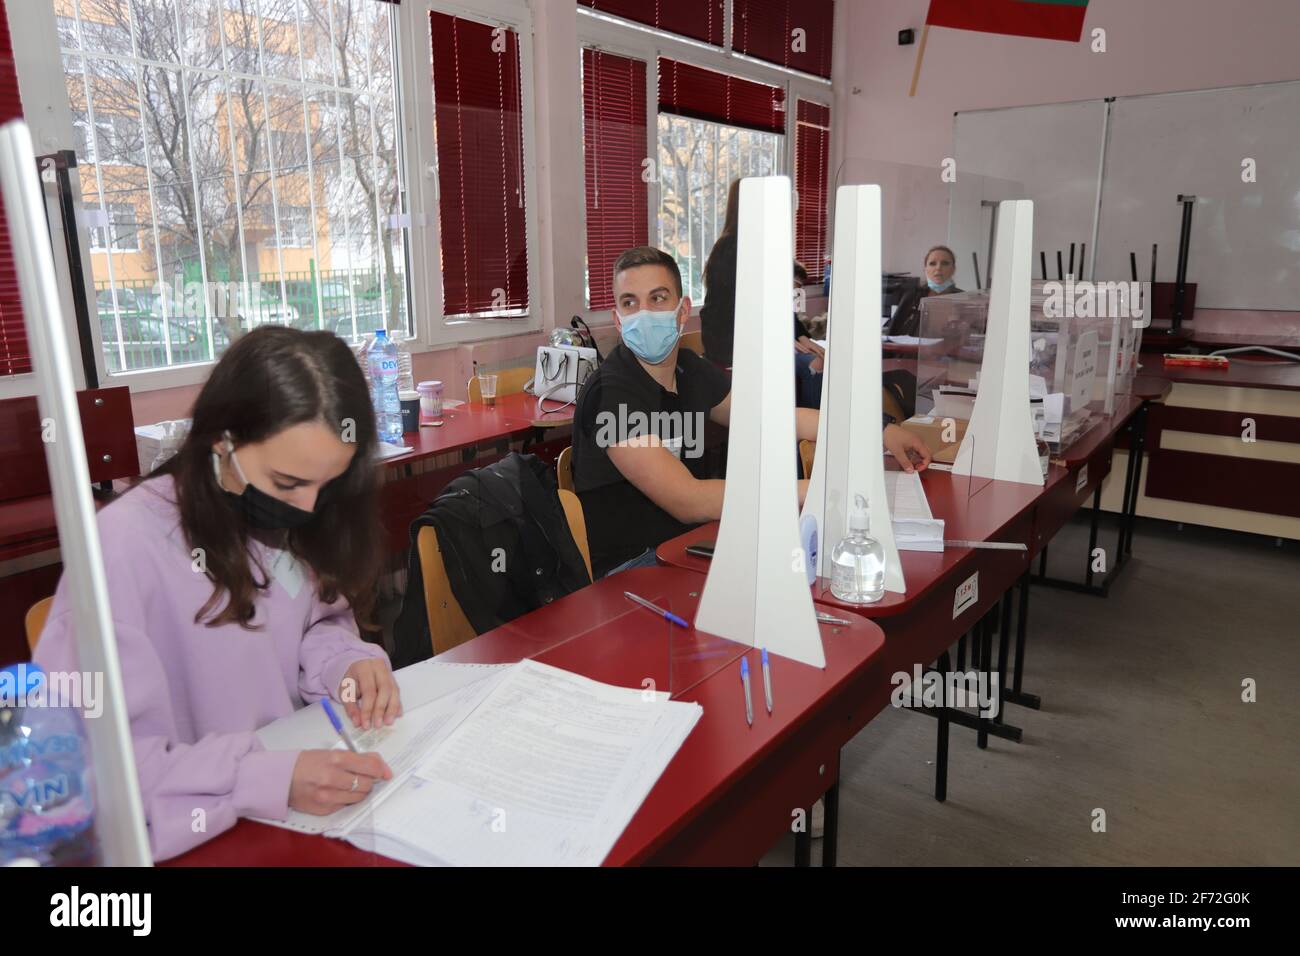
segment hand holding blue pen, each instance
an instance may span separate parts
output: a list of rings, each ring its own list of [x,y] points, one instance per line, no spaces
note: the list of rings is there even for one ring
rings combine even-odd
[[[324,710],[333,727],[339,734],[347,748],[354,753],[360,753],[351,737],[341,721],[328,698],[322,698],[321,703]]]

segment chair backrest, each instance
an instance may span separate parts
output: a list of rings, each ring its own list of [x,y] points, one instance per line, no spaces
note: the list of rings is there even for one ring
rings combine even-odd
[[[568,446],[561,451],[556,461],[557,479],[558,489],[572,492],[576,491],[572,471],[572,446]]]
[[[30,607],[25,616],[25,629],[29,650],[35,651],[41,633],[48,616],[53,600],[52,595],[37,602]]]
[[[680,340],[681,347],[688,349],[702,356],[704,355],[704,347],[702,335],[702,331],[694,331],[682,333]]]
[[[500,397],[521,392],[526,384],[532,379],[534,370],[531,366],[498,370],[490,374],[497,374],[497,385],[496,396]],[[473,376],[469,379],[468,386],[469,403],[479,403],[483,400],[477,376]]]
[[[798,447],[799,457],[804,479],[810,478],[814,461],[816,442],[809,440],[801,440]]]
[[[573,490],[561,489],[558,493],[568,524],[571,533],[583,557],[589,576],[592,576],[592,568],[585,522],[585,517],[580,499]]]
[[[422,569],[424,595],[433,653],[438,654],[476,637],[476,633],[453,594],[439,547],[436,530],[427,526],[421,528],[417,536],[417,548]]]

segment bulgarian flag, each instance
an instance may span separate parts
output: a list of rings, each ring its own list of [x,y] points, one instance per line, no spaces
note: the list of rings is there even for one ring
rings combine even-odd
[[[1076,42],[1081,38],[1088,0],[931,0],[925,25],[1000,34]]]
[[[915,96],[930,27],[934,26],[990,33],[1077,42],[1081,39],[1088,0],[930,0],[908,96]]]

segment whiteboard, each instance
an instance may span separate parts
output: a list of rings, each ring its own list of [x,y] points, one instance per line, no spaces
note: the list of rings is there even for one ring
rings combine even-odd
[[[1089,246],[1088,260],[1091,264],[1103,149],[1106,137],[1107,105],[1103,99],[1068,103],[957,113],[954,125],[954,154],[957,179],[951,186],[949,236],[958,261],[957,284],[963,288],[975,288],[971,249],[979,251],[981,277],[987,282],[990,223],[989,207],[981,207],[981,200],[1031,199],[1034,203],[1033,276],[1039,277],[1039,251],[1047,251],[1050,278],[1056,278],[1055,250],[1062,249],[1064,264],[1068,270],[1070,244]],[[1086,278],[1076,259],[1076,275]]]
[[[1129,251],[1137,252],[1141,279],[1148,279],[1151,244],[1159,243],[1158,280],[1174,281],[1182,207],[1176,200],[1179,193],[1196,195],[1191,234],[1188,280],[1197,283],[1197,308],[1276,310],[1300,310],[1300,81],[1212,90],[1120,98],[1113,102],[1099,222],[1099,279],[1129,279]],[[1242,159],[1255,159],[1257,182],[1242,182]]]
[[[920,166],[861,157],[849,157],[843,163],[836,185],[880,185],[882,192],[883,269],[887,272],[907,272],[917,276],[923,275],[925,255],[933,245],[944,243],[948,234],[949,206],[949,186],[943,181],[939,170],[933,166]]]

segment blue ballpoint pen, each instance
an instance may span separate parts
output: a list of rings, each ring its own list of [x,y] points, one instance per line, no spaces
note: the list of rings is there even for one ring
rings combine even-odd
[[[624,591],[625,597],[646,608],[658,614],[674,624],[680,627],[689,629],[691,625],[684,619],[630,592]]]
[[[750,681],[747,657],[741,657],[741,678],[744,690],[745,698],[746,717],[749,726],[752,727],[753,721],[753,716],[750,689]]]
[[[321,703],[324,710],[327,716],[334,728],[339,734],[347,748],[354,753],[359,753],[358,749],[340,720],[332,705],[328,698],[322,698]]]
[[[761,651],[761,659],[765,696],[765,701],[767,710],[770,716],[773,710],[773,701],[772,694],[771,675],[767,648],[763,647]]]

